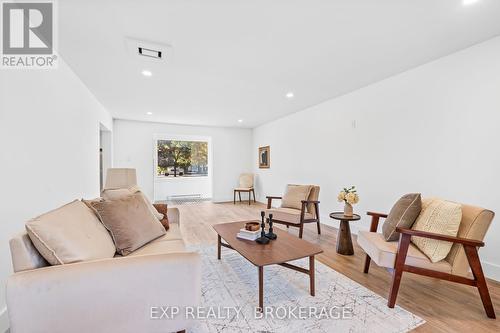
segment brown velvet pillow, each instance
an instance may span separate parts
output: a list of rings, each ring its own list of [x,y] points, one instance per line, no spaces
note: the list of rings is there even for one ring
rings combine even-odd
[[[163,213],[158,212],[156,208],[151,203],[149,200],[139,188],[134,186],[128,188],[112,189],[107,189],[103,190],[101,194],[102,198],[109,200],[113,200],[136,193],[141,193],[144,200],[152,212],[160,222],[164,217]]]
[[[422,208],[422,204],[421,195],[418,193],[410,193],[412,194],[407,194],[400,198],[392,208],[382,227],[382,231],[386,241],[395,241],[399,239],[399,233],[395,231],[397,227],[410,228],[416,220],[420,213]]]
[[[167,214],[168,207],[167,209],[167,204],[156,203],[158,204],[153,204],[154,208],[161,214],[164,216],[160,221],[160,223],[164,226],[165,230],[169,231],[169,222]]]
[[[122,255],[127,255],[155,239],[160,237],[166,233],[165,229],[153,214],[143,199],[140,192],[114,200],[104,200],[91,203],[92,207],[105,227],[108,229],[112,236],[117,252]]]

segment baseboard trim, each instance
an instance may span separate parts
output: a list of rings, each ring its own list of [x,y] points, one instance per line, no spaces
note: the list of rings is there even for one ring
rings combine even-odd
[[[7,332],[9,328],[9,323],[8,319],[7,308],[5,307],[1,310],[0,311],[0,332]]]
[[[482,261],[482,264],[484,272],[486,277],[493,280],[500,281],[500,265],[485,261]]]

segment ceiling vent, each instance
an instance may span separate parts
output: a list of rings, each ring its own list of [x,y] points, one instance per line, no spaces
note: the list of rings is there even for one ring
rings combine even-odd
[[[138,49],[138,51],[139,55],[152,58],[161,59],[162,57],[162,52],[158,50],[154,50],[139,46]]]
[[[171,58],[172,51],[172,47],[167,44],[158,43],[130,38],[126,38],[126,44],[129,54],[140,59],[145,60],[160,61],[164,61]]]

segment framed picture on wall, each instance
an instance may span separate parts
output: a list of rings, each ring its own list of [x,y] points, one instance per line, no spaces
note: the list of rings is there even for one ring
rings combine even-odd
[[[270,146],[265,146],[263,147],[259,147],[259,168],[270,168]]]

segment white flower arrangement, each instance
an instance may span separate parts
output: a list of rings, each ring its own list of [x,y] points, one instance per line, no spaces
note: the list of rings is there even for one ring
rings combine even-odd
[[[340,202],[344,201],[346,203],[353,205],[353,204],[357,204],[359,201],[359,197],[355,188],[355,186],[352,186],[348,188],[343,188],[343,190],[339,193],[338,197],[338,201]]]

